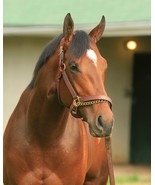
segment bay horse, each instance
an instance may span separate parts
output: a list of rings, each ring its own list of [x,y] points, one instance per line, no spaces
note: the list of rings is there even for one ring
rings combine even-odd
[[[63,33],[50,42],[45,48],[41,55],[35,68],[32,80],[28,86],[22,94],[18,103],[10,118],[4,134],[4,185],[106,185],[108,177],[108,167],[105,138],[110,136],[112,132],[113,122],[113,114],[111,108],[112,104],[111,100],[107,95],[104,85],[107,62],[101,55],[97,47],[96,42],[100,40],[105,27],[105,18],[103,16],[99,24],[88,34],[83,31],[74,31],[74,23],[70,14],[67,14],[64,20]]]

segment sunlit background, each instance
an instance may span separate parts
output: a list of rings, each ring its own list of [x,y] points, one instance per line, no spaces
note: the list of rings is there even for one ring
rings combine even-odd
[[[103,0],[87,0],[83,1],[67,0],[56,1],[42,0],[34,1],[8,0],[4,0],[4,65],[4,130],[10,116],[18,101],[22,92],[30,82],[35,65],[46,43],[54,37],[62,32],[63,21],[66,14],[70,12],[73,18],[75,25],[75,29],[85,30],[87,33],[98,24],[103,14],[106,18],[106,28],[102,38],[98,44],[101,54],[108,60],[108,70],[106,76],[106,89],[113,102],[113,110],[115,118],[115,126],[113,132],[113,160],[115,165],[118,184],[125,184],[127,180],[132,183],[137,182],[141,184],[150,184],[151,143],[151,114],[150,110],[151,80],[151,27],[150,23],[151,17],[151,4],[150,0],[132,0],[128,1],[120,0],[111,1]],[[123,175],[126,170],[130,176]],[[138,176],[139,172],[144,175]]]

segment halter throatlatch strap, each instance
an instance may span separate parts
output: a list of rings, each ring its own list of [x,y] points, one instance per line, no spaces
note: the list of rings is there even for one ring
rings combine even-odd
[[[80,114],[78,112],[78,108],[84,106],[92,106],[90,105],[106,102],[108,102],[111,109],[112,109],[112,101],[109,96],[101,95],[90,96],[82,97],[78,96],[78,95],[71,84],[66,72],[66,66],[64,62],[64,53],[62,45],[60,48],[59,71],[59,77],[57,83],[57,90],[58,98],[60,103],[63,104],[61,100],[60,95],[59,83],[61,78],[63,78],[64,81],[71,94],[73,98],[73,101],[69,108],[70,111],[73,116],[77,118],[81,118]],[[66,105],[65,107],[67,107]]]
[[[108,163],[109,177],[110,181],[110,185],[115,185],[114,173],[113,168],[112,157],[112,153],[111,140],[111,136],[106,136],[105,138],[106,150]]]

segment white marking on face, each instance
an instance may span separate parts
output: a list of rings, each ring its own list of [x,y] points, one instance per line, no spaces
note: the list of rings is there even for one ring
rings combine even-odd
[[[97,65],[97,56],[93,50],[92,49],[88,49],[87,51],[87,55],[89,59],[93,62],[96,67]]]

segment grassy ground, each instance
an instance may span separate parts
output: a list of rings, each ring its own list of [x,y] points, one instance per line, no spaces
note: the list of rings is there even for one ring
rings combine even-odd
[[[121,177],[121,176],[115,178],[115,184],[118,185],[150,185],[150,179],[145,178],[147,179],[145,179],[141,178],[136,175],[132,175],[134,176],[130,176],[124,177],[125,176]],[[110,183],[107,184],[110,185]]]
[[[129,166],[123,165],[116,165],[115,167],[114,165],[115,180],[115,184],[118,185],[150,185],[151,183],[151,173],[150,166],[137,166],[127,165]],[[109,185],[110,185],[109,181],[108,184]]]

